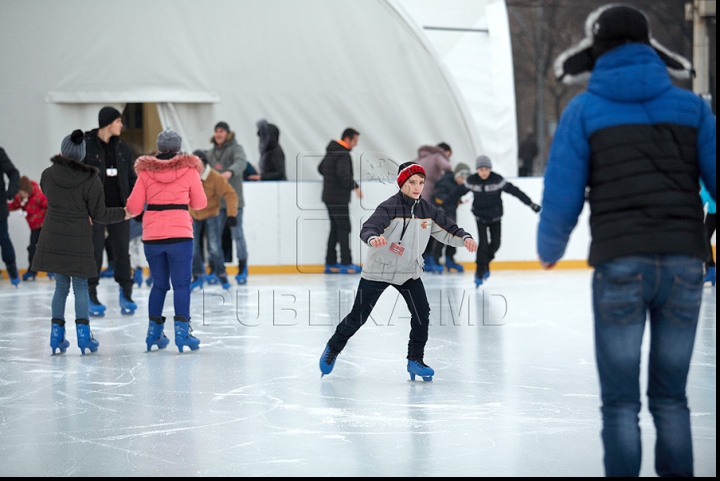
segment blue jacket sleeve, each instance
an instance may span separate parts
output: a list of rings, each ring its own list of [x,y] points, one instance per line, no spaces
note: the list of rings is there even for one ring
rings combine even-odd
[[[701,101],[702,107],[702,116],[698,136],[698,145],[697,145],[701,175],[708,192],[714,201],[716,198],[716,117],[704,101]]]
[[[538,253],[541,260],[550,263],[554,263],[560,260],[564,254],[571,233],[575,227],[584,205],[586,189],[589,177],[590,147],[584,128],[582,116],[583,97],[579,96],[570,103],[561,117],[552,145],[545,174],[542,207],[537,242]]]

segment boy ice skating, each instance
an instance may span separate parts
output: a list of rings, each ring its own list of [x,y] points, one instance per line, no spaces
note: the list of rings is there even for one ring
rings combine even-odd
[[[477,220],[478,236],[478,246],[476,258],[476,269],[475,284],[477,289],[490,275],[489,264],[494,258],[501,244],[501,221],[504,211],[501,195],[504,191],[516,197],[531,208],[536,213],[540,212],[541,207],[533,202],[530,198],[518,188],[498,174],[492,171],[492,162],[489,157],[482,155],[476,159],[477,173],[469,176],[464,183],[464,188],[458,190],[448,202],[452,203],[471,190],[474,195],[472,211]]]
[[[388,286],[392,286],[403,296],[411,313],[411,330],[408,348],[408,362],[407,369],[413,381],[418,374],[426,381],[431,381],[435,371],[424,363],[424,349],[427,342],[430,309],[421,276],[423,269],[423,253],[431,236],[441,242],[459,247],[464,245],[470,252],[475,252],[477,245],[470,235],[451,221],[433,205],[421,197],[425,176],[423,167],[413,162],[407,162],[400,166],[397,181],[400,191],[381,204],[363,226],[360,235],[361,239],[371,247],[362,270],[358,291],[352,310],[338,326],[335,333],[329,341],[320,359],[320,369],[324,377],[332,371],[337,357],[350,339],[368,319],[378,299]]]

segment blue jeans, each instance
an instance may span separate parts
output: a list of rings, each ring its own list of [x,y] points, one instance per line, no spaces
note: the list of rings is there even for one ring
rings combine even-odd
[[[642,338],[649,312],[650,341],[648,398],[657,433],[655,452],[655,469],[659,476],[690,476],[694,473],[690,418],[686,394],[686,384],[695,337],[702,296],[703,264],[700,259],[680,256],[638,256],[614,260],[596,267],[593,283],[595,322],[595,343],[602,401],[604,460],[606,476],[638,476],[641,464],[641,441],[638,416],[641,407],[639,382]]]
[[[408,359],[423,360],[425,347],[428,337],[430,308],[424,286],[421,279],[410,279],[402,285],[395,285],[384,282],[366,280],[361,278],[352,310],[337,327],[336,331],[327,344],[333,352],[342,352],[350,338],[365,324],[379,298],[388,287],[392,286],[402,295],[411,314],[411,330],[408,348]]]
[[[74,294],[76,319],[80,319],[89,320],[89,301],[88,278],[71,277],[61,274],[56,274],[55,280],[56,284],[51,306],[52,314],[52,319],[58,319],[65,320],[65,312],[66,302],[70,289],[71,281]]]
[[[203,276],[206,272],[203,263],[203,255],[200,242],[204,226],[204,233],[207,234],[207,245],[209,260],[213,263],[214,273],[219,276],[226,275],[224,260],[224,256],[222,250],[221,237],[222,233],[221,229],[225,225],[220,223],[219,215],[205,220],[194,220],[193,226],[194,230],[193,260],[192,269],[193,276]]]
[[[16,257],[13,245],[9,236],[8,223],[7,217],[4,219],[0,219],[0,249],[2,261],[6,264],[8,270],[15,269]],[[11,272],[8,274],[12,277],[17,277],[17,272]]]
[[[153,285],[149,298],[149,316],[161,317],[167,293],[170,289],[171,281],[174,294],[174,302],[175,316],[181,316],[190,320],[190,298],[191,272],[193,252],[193,240],[189,240],[171,244],[144,244],[145,253],[153,279]]]
[[[237,221],[236,227],[231,227],[231,234],[236,243],[237,257],[239,261],[246,261],[248,256],[242,224],[243,216],[243,208],[238,208]],[[225,226],[227,218],[227,210],[222,208],[218,216],[218,221],[221,229]]]

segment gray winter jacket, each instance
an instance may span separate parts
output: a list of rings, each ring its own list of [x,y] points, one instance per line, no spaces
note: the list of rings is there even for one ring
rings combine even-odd
[[[232,186],[237,194],[238,200],[238,208],[244,208],[243,185],[243,172],[245,171],[247,160],[244,150],[236,141],[234,132],[230,132],[227,139],[220,148],[218,147],[212,138],[213,148],[207,152],[208,160],[209,165],[221,173],[228,171],[232,171],[232,176],[228,181]],[[224,199],[221,199],[221,207],[226,208]]]
[[[369,249],[362,271],[362,277],[367,280],[385,282],[395,285],[401,285],[410,279],[417,279],[422,275],[424,263],[423,254],[431,236],[443,243],[458,247],[463,247],[465,239],[473,237],[448,218],[442,211],[422,198],[417,200],[412,199],[399,192],[382,203],[363,225],[360,236],[364,243],[369,243],[374,238],[382,235],[388,240],[388,245],[382,247]],[[403,249],[401,256],[396,251]],[[399,245],[400,249],[395,248],[394,244]]]

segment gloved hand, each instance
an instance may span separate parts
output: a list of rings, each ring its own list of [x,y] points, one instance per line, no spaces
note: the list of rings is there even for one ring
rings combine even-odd
[[[540,213],[542,209],[542,208],[540,205],[533,203],[531,205],[530,203],[530,208],[536,213]]]
[[[237,225],[237,218],[235,217],[228,217],[227,220],[227,225],[230,227],[236,227]]]
[[[145,211],[143,211],[138,215],[133,218],[137,221],[137,222],[142,224],[143,218]]]

